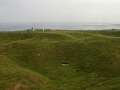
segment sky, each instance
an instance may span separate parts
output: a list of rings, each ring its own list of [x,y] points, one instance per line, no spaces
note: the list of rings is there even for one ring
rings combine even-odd
[[[120,22],[120,0],[0,0],[0,22]]]

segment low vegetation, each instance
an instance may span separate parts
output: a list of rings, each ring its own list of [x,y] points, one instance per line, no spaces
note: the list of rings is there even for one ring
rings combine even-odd
[[[33,32],[27,31],[4,32],[0,32],[0,86],[0,90],[119,90],[120,88],[120,35],[120,31],[103,30],[89,31],[85,30],[81,31],[73,30],[50,30],[44,31],[38,30]]]

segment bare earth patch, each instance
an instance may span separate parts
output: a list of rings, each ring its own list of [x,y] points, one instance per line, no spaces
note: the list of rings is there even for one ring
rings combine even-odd
[[[15,90],[19,89],[22,85],[21,83],[15,83],[6,90]]]

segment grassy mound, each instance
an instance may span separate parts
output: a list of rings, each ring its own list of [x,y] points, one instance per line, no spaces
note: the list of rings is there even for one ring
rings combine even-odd
[[[0,89],[3,90],[11,90],[15,89],[22,90],[116,90],[120,89],[119,82],[120,84],[120,31],[68,31],[61,31],[63,30],[55,31],[48,31],[42,32],[38,30],[39,31],[29,32],[25,31],[13,32],[0,32],[0,65],[1,69],[0,72],[0,76],[2,79],[0,81]],[[69,65],[62,65],[62,62],[69,63]]]

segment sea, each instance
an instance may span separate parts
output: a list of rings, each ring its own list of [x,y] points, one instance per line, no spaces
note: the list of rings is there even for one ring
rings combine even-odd
[[[12,31],[25,30],[33,28],[36,29],[41,29],[45,28],[43,29],[59,30],[109,30],[116,29],[120,29],[120,23],[98,23],[82,22],[8,22],[6,23],[0,23],[0,31]]]

